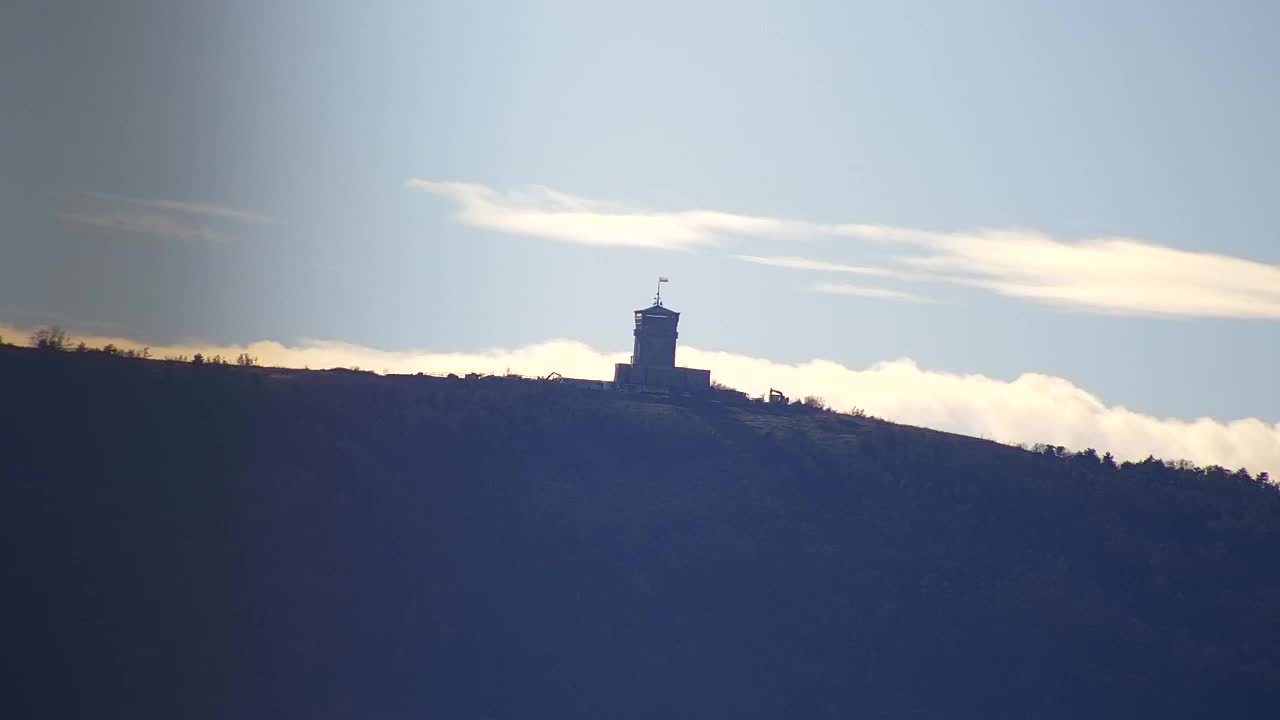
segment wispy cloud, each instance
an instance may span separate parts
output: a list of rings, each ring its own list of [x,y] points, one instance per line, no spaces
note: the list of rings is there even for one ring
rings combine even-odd
[[[710,245],[732,236],[784,236],[806,232],[810,225],[785,220],[710,210],[691,210],[671,212],[642,211],[536,186],[525,190],[504,192],[479,184],[411,179],[406,183],[409,188],[430,193],[453,201],[457,205],[456,220],[473,227],[558,241],[589,245],[681,250]]]
[[[852,274],[864,276],[902,280],[920,279],[920,275],[879,266],[857,265],[818,259],[790,256],[766,256],[736,255],[736,259],[758,265],[811,272]],[[818,282],[808,286],[811,291],[828,294],[855,296],[873,299],[922,303],[931,303],[937,300],[921,295],[898,290],[845,283]]]
[[[755,395],[776,387],[793,396],[821,395],[837,409],[861,408],[894,421],[1009,442],[1046,443],[1111,452],[1121,459],[1143,459],[1146,455],[1258,470],[1280,471],[1280,424],[1252,418],[1234,420],[1158,418],[1112,404],[1060,377],[1029,373],[1012,380],[924,369],[905,357],[856,370],[825,359],[789,365],[737,354],[680,347],[677,360],[684,365],[711,368],[714,379]],[[601,352],[573,340],[555,340],[519,348],[476,353],[417,351],[393,352],[339,342],[307,341],[292,345],[270,341],[218,346],[194,341],[168,345],[150,344],[153,356],[205,352],[232,357],[247,351],[268,366],[325,368],[357,366],[377,372],[514,372],[537,377],[555,371],[571,377],[609,379],[614,362],[626,362],[627,352]],[[141,348],[143,343],[134,339],[72,333],[76,339],[98,347],[109,342],[123,348]],[[25,339],[31,330],[0,326],[0,336]]]
[[[816,283],[810,286],[811,291],[827,294],[844,295],[884,300],[920,303],[932,303],[936,301],[931,298],[907,292],[883,288],[841,283]]]
[[[822,272],[844,273],[883,277],[904,277],[906,273],[882,267],[850,264],[817,259],[791,256],[767,256],[735,255],[736,259],[755,264],[788,269]]]
[[[907,266],[941,280],[964,283],[1005,295],[1092,311],[1192,317],[1280,318],[1280,266],[1221,254],[1176,249],[1130,238],[1097,238],[1071,243],[1057,240],[1040,232],[990,231],[974,233],[936,234],[922,240],[923,255],[899,258]]]
[[[1280,266],[1227,255],[1176,249],[1129,238],[1096,238],[1068,243],[1039,232],[987,230],[965,233],[943,233],[916,229],[863,225],[844,225],[831,228],[832,235],[889,243],[891,252],[882,260],[887,266],[852,265],[830,260],[790,256],[735,256],[740,260],[774,267],[820,273],[851,273],[916,282],[954,284],[977,287],[1006,296],[1090,312],[1195,317],[1280,319]]]
[[[987,230],[953,233],[872,225],[842,225],[829,227],[830,235],[888,243],[891,252],[884,260],[890,268],[845,265],[837,262],[789,256],[738,256],[751,262],[796,270],[874,274],[906,280],[956,284],[982,288],[1005,296],[1095,312],[1193,317],[1280,319],[1280,266],[1228,255],[1178,249],[1124,237],[1092,238],[1069,243],[1035,231]]]
[[[110,211],[73,210],[60,213],[62,219],[86,225],[112,230],[131,235],[147,235],[196,242],[225,242],[228,236],[205,225],[185,221],[165,215],[149,213]]]
[[[173,211],[186,214],[235,220],[243,222],[264,223],[271,220],[265,216],[247,211],[207,203],[189,202],[160,199],[137,198],[106,193],[85,191],[81,195],[110,202]]]
[[[485,185],[412,179],[407,186],[446,198],[457,204],[457,220],[469,225],[497,231],[589,245],[685,249],[721,244],[733,238],[793,239],[798,237],[871,241],[882,254],[878,266],[792,256],[736,255],[745,262],[795,270],[855,274],[978,287],[1004,296],[1093,312],[1195,317],[1280,319],[1280,265],[1210,252],[1183,250],[1128,237],[1103,237],[1066,241],[1037,231],[988,229],[960,232],[944,232],[908,227],[860,223],[826,224],[710,210],[642,211],[540,187],[525,191],[500,192]]]
[[[132,235],[143,235],[196,242],[223,242],[229,238],[225,228],[238,223],[264,223],[270,221],[266,217],[250,212],[210,204],[158,199],[136,198],[98,192],[82,192],[77,195],[71,207],[59,213],[59,217],[65,220]]]

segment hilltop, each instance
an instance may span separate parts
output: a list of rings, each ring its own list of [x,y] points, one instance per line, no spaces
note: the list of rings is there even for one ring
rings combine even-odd
[[[210,365],[0,347],[0,389],[5,415],[0,447],[11,637],[5,672],[16,689],[0,701],[5,716],[538,718],[1155,717],[1270,717],[1280,705],[1280,492],[1265,476],[1148,462],[1118,464],[1093,452],[1035,451],[871,418],[735,402],[730,394],[693,398],[649,398],[518,378],[457,379]]]

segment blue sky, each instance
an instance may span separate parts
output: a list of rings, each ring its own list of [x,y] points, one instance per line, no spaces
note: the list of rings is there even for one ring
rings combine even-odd
[[[570,338],[605,354],[628,350],[630,312],[650,299],[656,275],[669,275],[668,304],[683,313],[680,340],[691,347],[791,366],[821,358],[857,371],[903,357],[936,373],[981,374],[1008,384],[1027,373],[1063,379],[1104,402],[1159,418],[1280,421],[1276,323],[1280,316],[1280,96],[1276,92],[1278,11],[1263,3],[563,2],[210,3],[178,10],[169,3],[18,3],[3,12],[5,167],[0,204],[7,225],[0,256],[0,323],[18,329],[56,321],[71,329],[164,344],[338,341],[385,352],[482,353]],[[1259,441],[1280,456],[1280,429]]]

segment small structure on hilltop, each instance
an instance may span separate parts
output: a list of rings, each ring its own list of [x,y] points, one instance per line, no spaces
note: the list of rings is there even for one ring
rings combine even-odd
[[[660,294],[661,284],[668,281],[666,277],[659,277],[658,290],[652,306],[634,312],[634,345],[630,363],[615,364],[614,387],[621,390],[673,392],[704,392],[710,390],[710,370],[678,367],[674,364],[678,333],[677,328],[680,314],[663,306]]]

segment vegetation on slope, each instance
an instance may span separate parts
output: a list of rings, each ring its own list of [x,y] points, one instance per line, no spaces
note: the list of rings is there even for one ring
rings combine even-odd
[[[0,443],[10,613],[8,716],[554,718],[579,717],[1271,717],[1280,703],[1280,579],[1274,562],[1280,533],[1280,494],[1265,476],[1148,462],[1131,464],[1051,447],[1032,452],[985,441],[816,410],[639,398],[513,378],[447,379],[182,363],[0,347],[0,382],[6,417]]]

